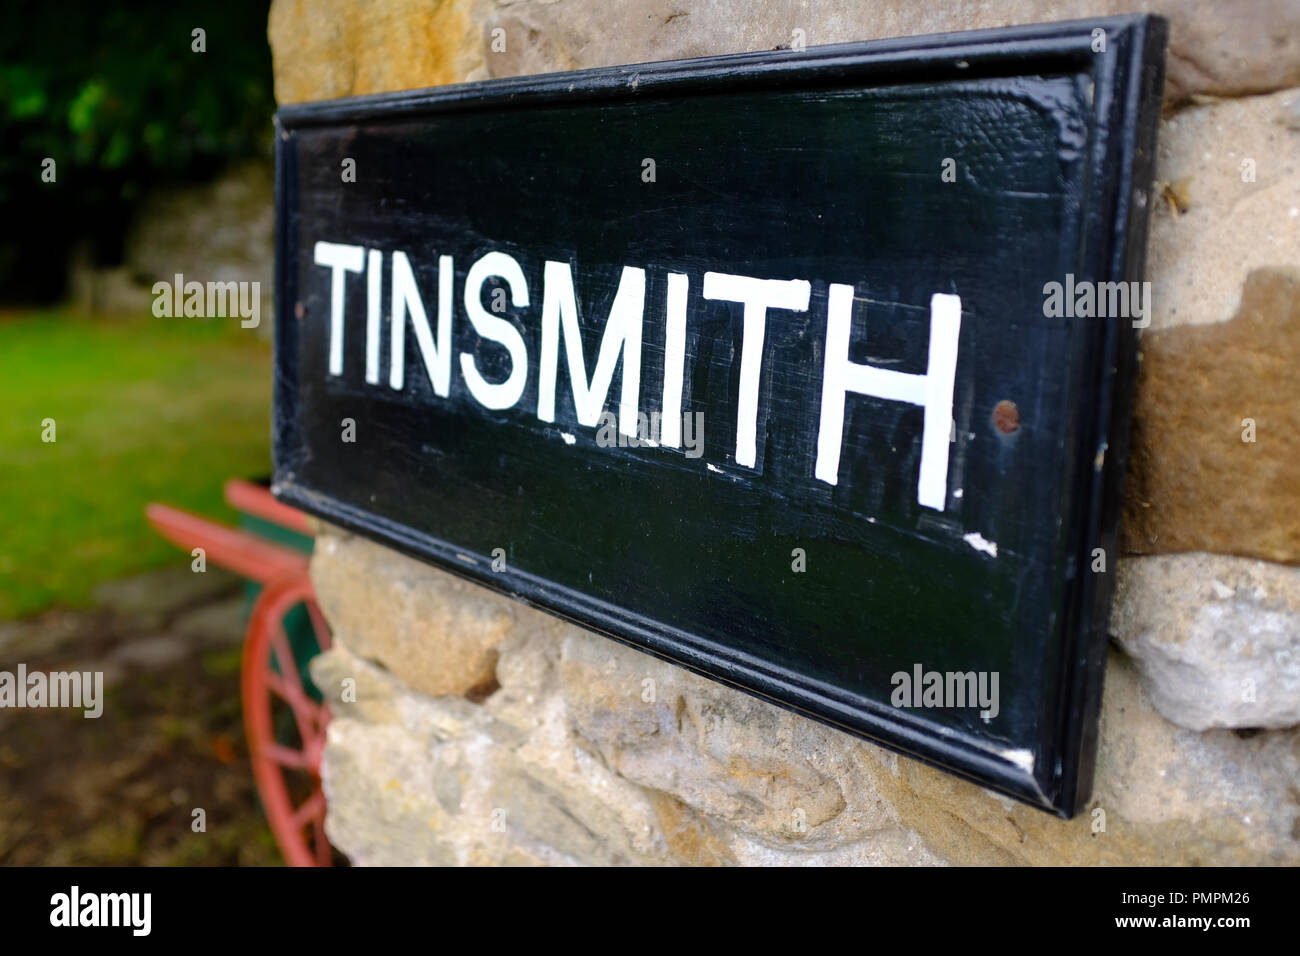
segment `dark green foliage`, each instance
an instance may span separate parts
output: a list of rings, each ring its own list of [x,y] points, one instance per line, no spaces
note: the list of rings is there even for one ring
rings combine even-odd
[[[68,251],[79,238],[90,238],[100,263],[113,264],[121,256],[121,240],[134,206],[150,186],[166,180],[206,178],[233,158],[271,151],[273,102],[270,55],[266,40],[267,0],[239,0],[191,5],[159,0],[140,0],[124,5],[99,2],[51,3],[46,0],[9,0],[0,27],[0,201],[5,225],[0,236],[0,301],[49,299],[61,293]],[[42,162],[55,159],[57,181],[42,182]],[[206,52],[194,52],[193,29],[204,29]]]

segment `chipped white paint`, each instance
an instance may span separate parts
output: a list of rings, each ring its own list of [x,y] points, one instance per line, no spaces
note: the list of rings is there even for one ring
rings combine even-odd
[[[986,539],[978,532],[972,532],[963,536],[963,540],[973,548],[978,551],[986,553],[993,557],[997,557],[998,553],[998,545]]]

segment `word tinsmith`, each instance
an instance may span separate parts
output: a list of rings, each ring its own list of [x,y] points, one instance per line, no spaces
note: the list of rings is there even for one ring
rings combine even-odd
[[[854,286],[832,282],[828,287],[817,450],[812,476],[832,486],[839,480],[846,400],[852,394],[921,406],[925,410],[916,500],[927,508],[944,511],[961,313],[960,296],[936,292],[930,299],[928,365],[924,374],[910,374],[849,360],[854,301]],[[597,428],[619,363],[622,370],[617,419],[619,433],[635,438],[641,416],[642,331],[646,305],[646,269],[623,266],[590,376],[584,355],[577,295],[571,263],[546,260],[542,271],[536,417],[554,424],[561,341],[578,425]],[[329,376],[344,374],[345,283],[349,273],[366,276],[365,382],[381,385],[381,335],[386,324],[390,335],[388,388],[404,389],[408,319],[432,392],[443,399],[451,393],[455,269],[452,255],[438,256],[436,326],[431,325],[408,255],[400,249],[389,254],[390,323],[381,321],[385,252],[357,245],[320,241],[314,245],[314,263],[330,269]],[[505,349],[510,369],[502,381],[489,381],[470,352],[457,355],[459,372],[470,395],[486,410],[512,409],[521,401],[529,378],[530,350],[515,324],[503,317],[507,295],[514,309],[530,308],[535,300],[519,262],[507,253],[492,250],[474,261],[467,271],[461,300],[465,317],[478,335]],[[809,311],[812,283],[803,279],[770,279],[708,271],[698,284],[700,298],[743,305],[743,328],[740,346],[734,459],[737,466],[755,469],[764,342],[768,310]],[[662,395],[655,413],[662,425],[658,446],[680,449],[689,303],[694,283],[686,273],[667,273]],[[484,284],[490,279],[500,280],[491,311],[483,305]]]

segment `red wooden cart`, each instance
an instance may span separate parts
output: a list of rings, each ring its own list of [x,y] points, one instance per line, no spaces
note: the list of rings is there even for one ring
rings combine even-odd
[[[334,852],[325,836],[325,802],[319,771],[330,712],[305,667],[310,657],[330,646],[330,631],[317,605],[308,572],[307,553],[163,504],[153,503],[146,508],[147,520],[166,538],[189,552],[202,547],[206,559],[261,585],[249,616],[242,658],[241,689],[246,737],[257,788],[271,829],[286,862],[295,866],[326,866],[332,864]],[[235,478],[225,484],[225,498],[232,507],[258,521],[310,539],[311,531],[304,514],[275,500],[267,488]]]

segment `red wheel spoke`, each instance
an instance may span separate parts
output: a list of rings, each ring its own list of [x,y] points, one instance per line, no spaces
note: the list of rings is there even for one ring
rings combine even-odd
[[[323,731],[304,745],[303,752],[309,767],[315,773],[319,774],[325,741],[325,735]]]
[[[310,822],[318,822],[323,815],[325,804],[323,794],[319,789],[294,811],[291,819],[295,829],[300,829]]]
[[[304,694],[301,680],[298,672],[296,660],[290,651],[288,642],[282,622],[277,622],[272,638],[272,646],[280,668],[279,673],[286,680],[290,682],[299,694]]]
[[[310,739],[319,735],[323,725],[328,719],[323,707],[314,703],[302,692],[287,684],[280,675],[270,672],[266,675],[268,687],[285,701],[292,709],[299,732],[304,744]]]
[[[267,675],[268,686],[287,703],[296,710],[315,706],[306,696],[304,692],[288,683],[280,674],[273,671]]]
[[[306,606],[312,621],[318,644],[321,650],[328,650],[331,645],[331,631],[319,607],[315,601],[307,601]]]
[[[266,743],[261,746],[260,754],[282,766],[308,770],[310,767],[306,755],[299,751],[273,743]]]

